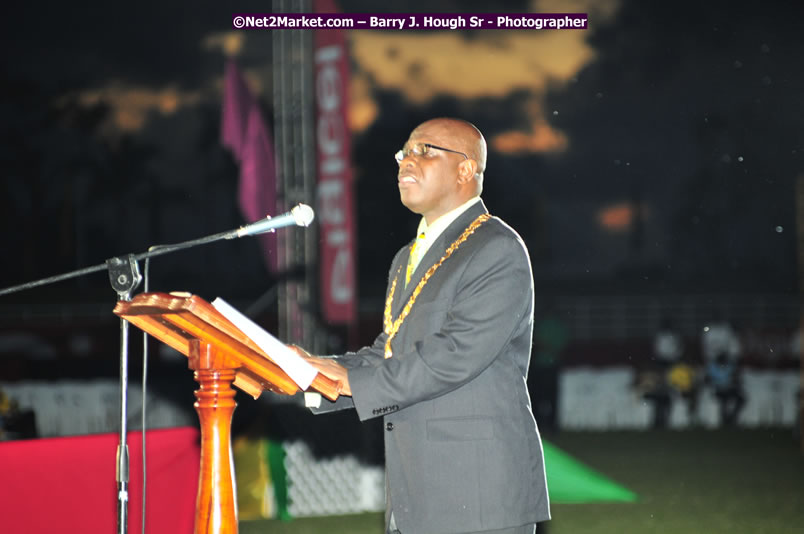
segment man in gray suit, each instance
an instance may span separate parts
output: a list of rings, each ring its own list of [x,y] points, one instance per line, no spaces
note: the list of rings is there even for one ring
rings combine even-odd
[[[490,532],[533,534],[537,522],[549,519],[549,506],[541,442],[532,412],[526,383],[531,349],[534,291],[530,262],[525,245],[516,232],[499,219],[490,216],[480,198],[486,161],[486,143],[481,133],[472,124],[456,119],[433,119],[418,126],[396,156],[399,165],[398,184],[402,203],[422,218],[416,238],[397,253],[390,270],[382,332],[372,346],[332,358],[307,357],[324,374],[342,383],[341,396],[335,403],[325,402],[316,413],[354,406],[361,420],[384,416],[387,500],[386,527],[390,533],[415,534]]]

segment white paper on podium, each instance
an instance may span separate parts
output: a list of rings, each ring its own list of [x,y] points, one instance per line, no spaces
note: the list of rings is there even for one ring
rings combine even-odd
[[[302,390],[307,390],[318,372],[315,368],[287,346],[218,296],[211,304],[216,309],[259,346],[298,386]]]

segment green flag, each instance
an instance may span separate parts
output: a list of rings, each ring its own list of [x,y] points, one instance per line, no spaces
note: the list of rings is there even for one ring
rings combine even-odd
[[[633,502],[637,500],[636,494],[583,464],[566,453],[547,442],[543,440],[549,494],[551,501],[555,503],[579,503],[607,501],[612,502]]]

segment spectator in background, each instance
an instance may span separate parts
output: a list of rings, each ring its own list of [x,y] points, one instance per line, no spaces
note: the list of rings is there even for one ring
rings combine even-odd
[[[698,403],[699,381],[699,371],[693,364],[688,357],[682,355],[681,359],[670,367],[666,374],[666,380],[669,387],[673,393],[679,395],[686,403],[689,424],[695,426],[698,422],[697,409]]]
[[[704,327],[701,340],[701,347],[705,371],[705,383],[712,388],[720,406],[720,424],[727,426],[734,426],[745,401],[745,397],[741,381],[740,360],[742,347],[736,331],[722,313],[716,312],[711,323]]]
[[[568,344],[569,336],[568,328],[558,315],[553,301],[548,299],[544,304],[542,313],[534,326],[533,339],[533,352],[528,380],[536,419],[540,428],[548,431],[557,429],[558,397],[558,390],[560,366],[563,352]]]
[[[0,441],[19,439],[32,439],[37,437],[34,412],[31,410],[21,410],[16,400],[7,395],[7,394],[0,389]]]
[[[665,410],[664,414],[656,414],[666,423],[669,419],[669,414],[673,397],[679,395],[685,402],[690,423],[695,424],[697,420],[698,372],[689,358],[685,357],[685,349],[682,335],[670,318],[666,317],[661,320],[659,328],[654,338],[654,357],[661,390],[656,392],[653,399],[656,404],[656,410]]]
[[[654,344],[653,348],[654,354],[654,359],[658,365],[666,369],[679,362],[682,358],[684,350],[683,341],[682,337],[675,327],[671,319],[665,317],[660,322],[659,328],[654,338]]]
[[[666,428],[668,424],[671,402],[670,392],[662,373],[660,373],[655,365],[638,370],[633,387],[642,398],[652,404],[653,408],[652,428],[657,429]]]
[[[635,387],[645,400],[651,403],[653,407],[653,416],[652,427],[656,429],[664,428],[668,426],[671,403],[671,393],[666,378],[667,371],[681,356],[683,352],[683,344],[680,336],[675,330],[670,319],[665,317],[660,320],[660,325],[654,337],[651,357],[647,365],[642,365],[638,370]]]
[[[731,358],[727,353],[723,352],[713,360],[706,363],[705,381],[712,387],[720,406],[720,423],[725,426],[735,426],[740,412],[745,402],[745,397],[742,386],[739,368],[736,359]]]

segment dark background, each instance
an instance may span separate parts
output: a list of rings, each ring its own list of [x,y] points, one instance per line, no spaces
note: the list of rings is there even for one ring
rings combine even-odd
[[[421,101],[379,81],[355,58],[352,71],[368,82],[368,97],[376,106],[375,118],[354,131],[353,144],[359,254],[360,320],[348,336],[342,328],[332,327],[334,348],[370,341],[378,330],[387,265],[396,250],[410,238],[418,219],[398,203],[393,155],[416,124],[435,116],[458,116],[476,123],[491,143],[484,199],[490,210],[519,230],[531,252],[538,297],[556,298],[570,322],[576,320],[578,299],[607,299],[628,304],[630,297],[653,298],[653,317],[636,333],[619,335],[624,341],[647,338],[665,303],[684,295],[693,300],[694,316],[684,324],[691,337],[716,307],[730,313],[746,327],[775,328],[786,336],[798,322],[795,183],[802,173],[803,10],[793,2],[622,2],[603,2],[615,9],[605,17],[590,4],[509,2],[504,10],[590,11],[590,28],[580,36],[595,53],[576,73],[542,87],[515,87],[506,94],[467,97],[446,91]],[[6,287],[103,262],[106,258],[228,230],[244,223],[236,202],[237,166],[219,142],[221,85],[225,55],[212,36],[231,32],[231,9],[210,1],[181,6],[146,1],[129,8],[90,1],[79,6],[44,1],[15,7],[2,18],[5,60],[0,71],[0,251],[0,285]],[[69,359],[70,374],[116,373],[116,321],[110,312],[116,297],[103,273],[0,298],[2,371],[9,379],[63,373],[30,362]],[[209,299],[221,296],[245,308],[276,284],[263,267],[256,240],[242,239],[161,257],[151,264],[151,290],[188,290]],[[271,32],[248,32],[236,61],[256,81],[266,118],[271,121]],[[569,142],[562,149],[503,150],[494,138],[508,131],[530,132],[535,101],[542,119]],[[343,1],[346,12],[489,12],[486,2],[409,2],[386,5]],[[426,82],[434,49],[407,70],[412,83]],[[492,31],[459,33],[471,59],[471,44],[497,39]],[[237,12],[269,12],[270,4],[248,1],[237,6]],[[778,311],[751,324],[755,300]],[[386,50],[391,65],[399,51]],[[273,325],[270,311],[260,320]]]

